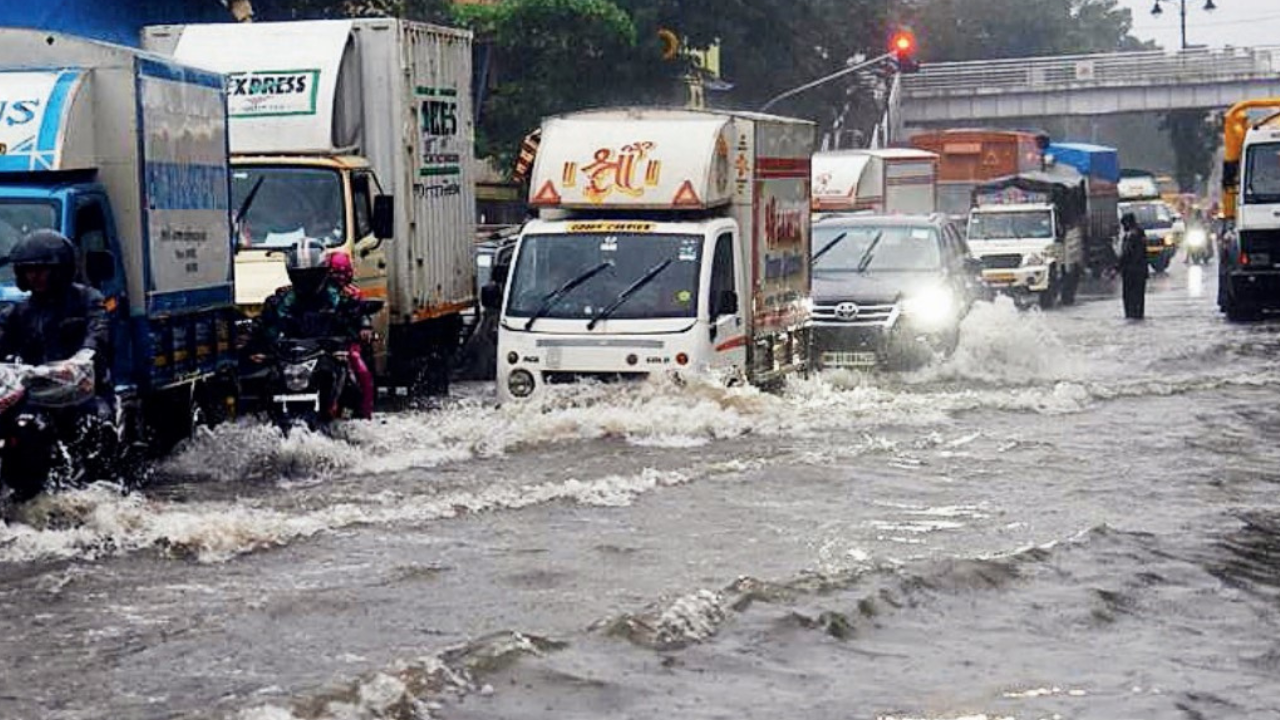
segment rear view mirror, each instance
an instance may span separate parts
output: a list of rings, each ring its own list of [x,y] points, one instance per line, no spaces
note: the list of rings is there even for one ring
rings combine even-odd
[[[85,268],[86,278],[91,286],[98,287],[115,277],[115,257],[110,251],[87,251],[85,258]]]
[[[390,195],[376,195],[374,199],[374,205],[372,223],[374,236],[381,240],[387,240],[392,238],[394,234],[394,197]]]

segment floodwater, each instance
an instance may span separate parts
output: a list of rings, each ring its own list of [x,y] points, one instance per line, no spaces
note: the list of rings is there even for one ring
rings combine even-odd
[[[572,388],[543,405],[497,407],[486,385],[464,386],[444,408],[347,425],[341,440],[303,436],[283,441],[267,427],[223,427],[180,450],[145,491],[126,496],[100,486],[39,500],[0,523],[0,718],[30,720],[108,718],[345,719],[846,718],[934,720],[1178,718],[1273,718],[1280,714],[1280,369],[1280,324],[1228,325],[1215,310],[1216,271],[1179,265],[1150,283],[1146,322],[1125,322],[1116,297],[1086,297],[1076,307],[1018,313],[1007,301],[975,306],[953,358],[906,375],[833,374],[794,382],[778,395],[700,385]]]

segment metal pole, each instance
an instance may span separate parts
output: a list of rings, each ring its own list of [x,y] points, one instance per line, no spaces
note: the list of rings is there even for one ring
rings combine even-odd
[[[1180,0],[1180,11],[1181,33],[1181,49],[1185,51],[1188,47],[1186,33],[1186,19],[1187,15],[1186,0]]]
[[[840,70],[818,79],[784,92],[772,98],[761,107],[759,112],[767,112],[773,105],[782,100],[818,86],[830,81],[851,73],[882,62],[893,56],[893,52],[888,52],[874,58]]]

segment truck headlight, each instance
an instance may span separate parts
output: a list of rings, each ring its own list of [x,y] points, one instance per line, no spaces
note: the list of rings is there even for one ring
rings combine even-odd
[[[1175,239],[1173,235],[1168,235],[1164,237],[1163,244],[1167,247],[1173,246],[1175,243]]]
[[[508,378],[508,389],[513,396],[522,398],[527,397],[532,394],[535,388],[535,379],[530,371],[521,368],[512,371]]]
[[[1038,253],[1033,252],[1025,255],[1021,263],[1022,267],[1031,267],[1042,266],[1046,263],[1044,257]]]
[[[907,298],[903,304],[903,313],[915,324],[926,329],[935,329],[943,327],[954,318],[957,308],[956,300],[951,292],[944,288],[933,288]]]

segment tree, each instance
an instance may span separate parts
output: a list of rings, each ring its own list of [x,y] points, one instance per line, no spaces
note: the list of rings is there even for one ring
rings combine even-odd
[[[1209,176],[1216,151],[1221,142],[1222,134],[1222,119],[1220,115],[1213,115],[1201,110],[1176,110],[1161,115],[1160,127],[1167,132],[1175,154],[1174,176],[1183,192],[1198,192],[1200,181]]]
[[[926,61],[957,61],[1117,51],[1154,48],[1141,43],[1131,36],[1132,12],[1119,6],[1117,0],[906,0],[904,15],[910,19],[922,40],[921,57]]]

